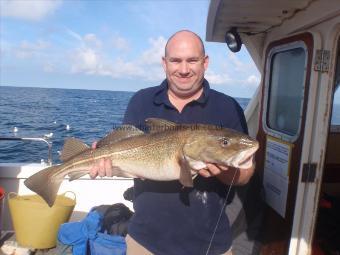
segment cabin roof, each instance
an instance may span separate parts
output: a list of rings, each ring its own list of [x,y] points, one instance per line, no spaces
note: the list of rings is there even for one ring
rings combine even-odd
[[[230,28],[235,27],[237,28],[238,32],[249,34],[258,34],[269,31],[275,27],[280,26],[284,21],[292,18],[297,13],[307,8],[314,0],[236,0],[211,0],[209,9],[206,32],[206,41],[223,42],[225,34]]]

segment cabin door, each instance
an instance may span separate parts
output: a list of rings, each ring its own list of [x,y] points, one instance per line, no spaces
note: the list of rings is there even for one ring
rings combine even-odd
[[[309,131],[306,125],[307,106],[314,103],[310,93],[310,78],[311,74],[314,42],[312,34],[306,33],[270,43],[267,47],[262,91],[261,108],[259,119],[259,129],[257,138],[260,143],[261,148],[257,156],[257,169],[261,174],[266,196],[266,206],[262,254],[288,255],[292,229],[300,171],[306,171],[306,181],[314,177],[309,175],[315,166],[301,161],[305,132]]]
[[[313,115],[313,120],[306,120],[306,130],[311,129],[311,136],[309,144],[310,150],[308,157],[309,161],[313,163],[313,167],[316,168],[315,177],[315,181],[302,183],[300,177],[300,182],[298,188],[294,216],[294,221],[289,250],[289,255],[295,255],[338,254],[340,250],[340,180],[340,66],[340,24],[334,22],[336,25],[325,34],[322,50],[328,57],[324,63],[327,68],[322,71],[317,72],[318,76],[314,78],[318,83],[315,96],[316,101],[313,113],[308,115]],[[332,28],[331,24],[324,24],[322,28]],[[314,56],[313,65],[316,66],[315,63],[318,56]],[[319,46],[314,45],[315,51],[318,52]]]
[[[316,222],[312,222],[309,225],[315,226],[312,255],[323,254],[340,254],[340,171],[340,25],[337,42],[337,48],[334,53],[336,57],[334,63],[334,77],[330,77],[330,79],[334,80],[332,98],[330,123],[327,142],[324,164],[323,167],[322,180],[319,199]]]

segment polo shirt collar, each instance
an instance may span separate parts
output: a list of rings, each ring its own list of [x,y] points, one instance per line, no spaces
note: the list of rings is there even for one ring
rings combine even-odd
[[[168,89],[168,84],[166,78],[161,84],[156,92],[155,91],[154,98],[154,103],[159,104],[157,105],[164,104],[170,107],[173,107],[168,97],[167,91]],[[203,92],[201,96],[196,100],[194,101],[200,104],[203,104],[207,102],[209,96],[210,90],[210,86],[207,80],[205,78],[203,81]]]

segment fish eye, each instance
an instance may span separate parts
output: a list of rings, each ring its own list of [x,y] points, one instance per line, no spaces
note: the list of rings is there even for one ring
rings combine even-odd
[[[226,138],[222,138],[221,141],[221,145],[224,147],[229,145],[229,140]]]

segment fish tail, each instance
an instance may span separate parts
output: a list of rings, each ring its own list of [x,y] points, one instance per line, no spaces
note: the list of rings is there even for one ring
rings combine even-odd
[[[62,181],[63,181],[63,178],[54,177],[52,174],[60,169],[62,167],[57,165],[58,166],[52,166],[42,170],[29,177],[29,178],[24,181],[25,186],[43,198],[50,207],[52,207],[55,201],[57,194],[58,191]]]

